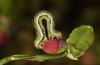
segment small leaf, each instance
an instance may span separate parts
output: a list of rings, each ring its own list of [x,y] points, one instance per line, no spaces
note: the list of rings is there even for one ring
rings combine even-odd
[[[70,50],[72,53],[73,55],[74,53],[76,54],[72,56],[76,56],[80,55],[78,54],[86,50],[87,50],[88,47],[93,43],[94,39],[94,35],[93,28],[91,26],[87,25],[83,25],[79,27],[74,29],[67,40],[67,43],[73,47],[74,49],[73,51],[73,49],[70,49]],[[79,53],[77,51],[77,55],[74,50],[75,50],[75,49],[78,50],[79,50]]]

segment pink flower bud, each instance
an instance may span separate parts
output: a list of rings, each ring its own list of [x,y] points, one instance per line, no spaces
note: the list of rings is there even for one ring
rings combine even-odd
[[[63,42],[62,41],[55,38],[53,39],[49,39],[46,41],[45,42],[42,46],[42,50],[46,53],[51,54],[57,54],[59,50],[63,45],[62,46]]]

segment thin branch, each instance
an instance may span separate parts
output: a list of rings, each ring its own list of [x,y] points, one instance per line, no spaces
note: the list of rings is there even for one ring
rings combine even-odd
[[[11,61],[18,60],[23,60],[36,61],[43,61],[49,59],[53,59],[63,57],[67,54],[66,53],[62,53],[60,54],[52,55],[46,54],[33,56],[21,54],[17,55],[13,55],[8,57],[6,57],[0,60],[0,65],[3,65]]]

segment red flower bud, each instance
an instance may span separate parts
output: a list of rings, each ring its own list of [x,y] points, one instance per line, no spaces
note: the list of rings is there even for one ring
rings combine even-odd
[[[63,45],[62,44],[63,42],[62,41],[55,38],[53,39],[49,39],[46,41],[45,42],[42,46],[42,50],[46,53],[51,54],[57,54],[59,50]]]

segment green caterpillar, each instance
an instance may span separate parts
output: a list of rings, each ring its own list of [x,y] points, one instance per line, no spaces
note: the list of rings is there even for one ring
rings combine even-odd
[[[36,34],[37,34],[36,38],[34,42],[35,43],[35,47],[38,49],[41,48],[41,43],[42,45],[44,41],[47,40],[45,29],[45,28],[42,23],[43,21],[43,19],[45,19],[47,23],[47,28],[48,34],[47,32],[49,39],[52,38],[53,39],[55,37],[59,39],[60,37],[61,39],[61,33],[55,30],[54,28],[55,24],[54,25],[53,17],[49,12],[45,11],[42,11],[38,13],[34,16],[34,23],[33,23],[36,30]]]

